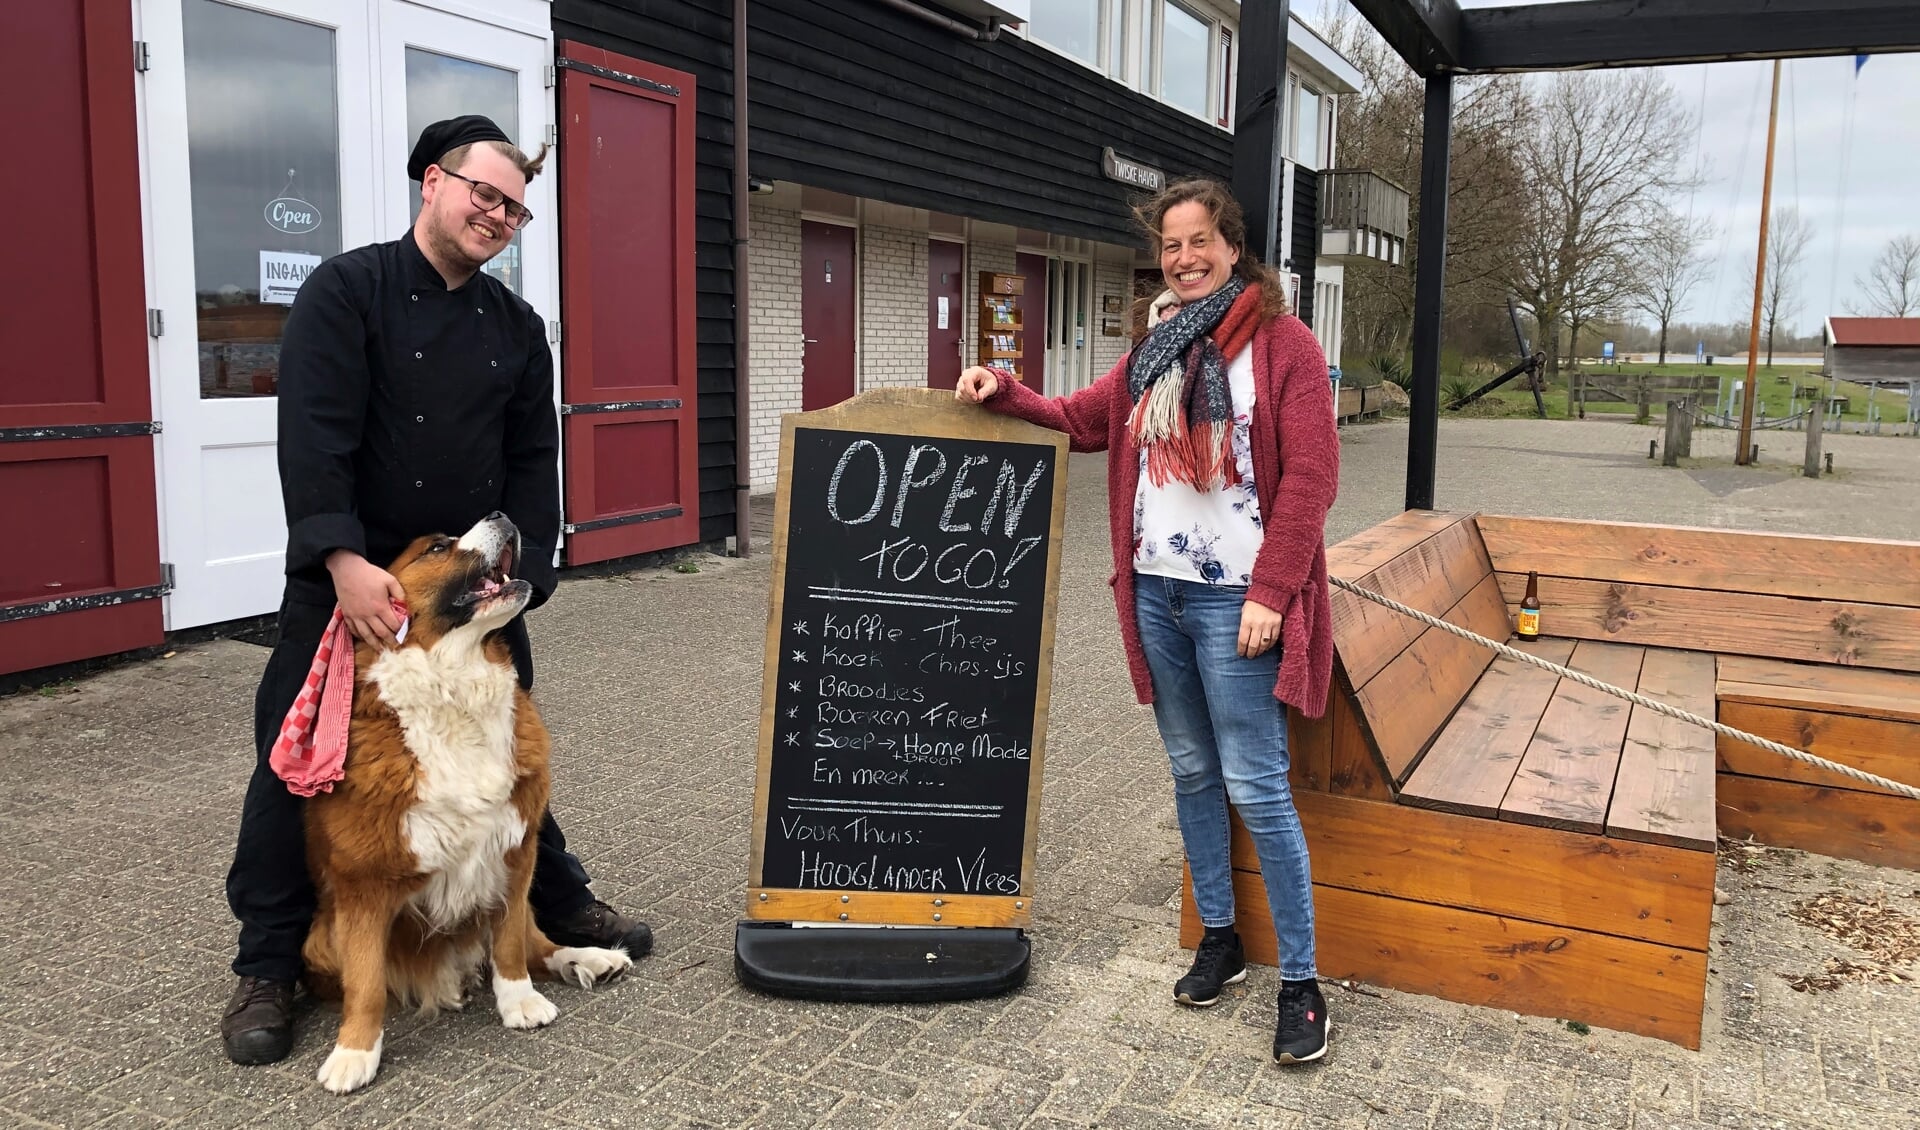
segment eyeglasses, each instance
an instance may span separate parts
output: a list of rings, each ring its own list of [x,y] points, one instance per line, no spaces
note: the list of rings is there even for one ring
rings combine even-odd
[[[471,196],[474,206],[486,213],[504,205],[504,218],[509,227],[516,230],[523,228],[534,219],[533,213],[522,204],[509,198],[494,186],[442,168],[442,173],[468,183],[471,187]]]

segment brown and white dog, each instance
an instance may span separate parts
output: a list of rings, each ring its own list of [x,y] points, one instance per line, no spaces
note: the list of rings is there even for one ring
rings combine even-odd
[[[532,586],[509,575],[519,550],[518,530],[497,513],[458,538],[435,535],[417,539],[389,568],[404,590],[410,618],[402,646],[390,650],[359,644],[344,778],[306,807],[308,859],[318,892],[318,910],[303,949],[308,982],[316,995],[341,999],[342,1017],[337,1043],[317,1075],[325,1089],[345,1094],[371,1081],[379,1068],[386,996],[426,1012],[459,1007],[489,953],[495,1002],[506,1027],[532,1030],[554,1021],[557,1009],[531,982],[558,978],[588,987],[631,967],[624,950],[556,947],[533,922],[528,901],[539,824],[548,801],[550,737],[531,699],[520,687],[502,629],[528,604]]]

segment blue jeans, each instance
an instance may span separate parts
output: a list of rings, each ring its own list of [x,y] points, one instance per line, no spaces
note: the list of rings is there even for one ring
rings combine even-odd
[[[1276,931],[1282,979],[1299,980],[1316,977],[1312,892],[1308,849],[1290,791],[1285,706],[1273,696],[1279,661],[1279,647],[1252,658],[1239,657],[1237,643],[1246,588],[1205,584],[1144,574],[1135,576],[1137,621],[1153,681],[1155,718],[1170,759],[1178,816],[1200,918],[1206,926],[1228,926],[1236,922],[1230,863],[1229,799],[1251,835],[1258,855]]]

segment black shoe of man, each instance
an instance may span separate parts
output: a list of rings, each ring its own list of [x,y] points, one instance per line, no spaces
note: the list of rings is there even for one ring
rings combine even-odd
[[[648,924],[625,916],[603,902],[596,900],[576,911],[551,922],[541,923],[542,929],[552,941],[562,946],[616,948],[625,950],[629,958],[637,960],[649,954],[654,946],[652,931]]]
[[[251,1066],[275,1063],[289,1055],[293,1040],[294,983],[261,977],[240,977],[222,1019],[221,1031],[227,1055],[234,1064]]]

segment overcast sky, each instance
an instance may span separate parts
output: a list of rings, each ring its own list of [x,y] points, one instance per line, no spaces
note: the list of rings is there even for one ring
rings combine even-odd
[[[1799,332],[1815,333],[1827,313],[1843,314],[1859,292],[1856,284],[1889,239],[1903,233],[1920,234],[1920,55],[1873,55],[1855,77],[1853,57],[1787,60],[1783,68],[1773,194],[1776,208],[1797,206],[1815,230],[1801,267],[1803,300],[1793,324]],[[1661,68],[1683,106],[1703,122],[1698,148],[1682,155],[1683,167],[1705,166],[1700,188],[1674,201],[1675,208],[1712,219],[1719,231],[1710,251],[1717,258],[1707,283],[1696,291],[1683,318],[1711,322],[1744,321],[1751,311],[1751,283],[1745,277],[1757,247],[1771,62],[1743,62]],[[1293,0],[1296,12],[1318,27],[1332,11],[1351,10],[1345,0]],[[1465,7],[1502,6],[1519,0],[1460,0]]]

